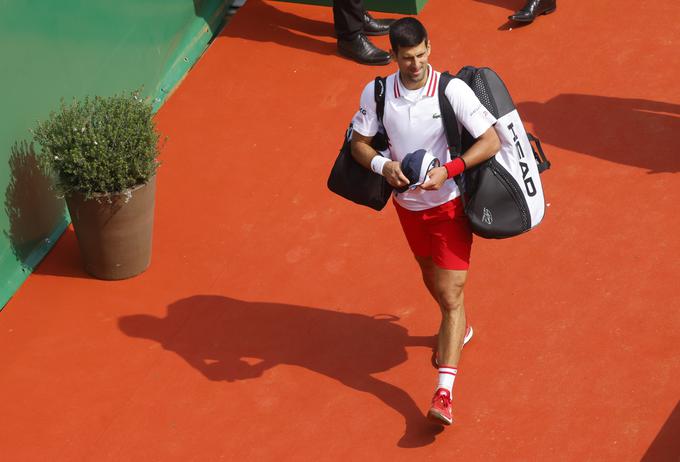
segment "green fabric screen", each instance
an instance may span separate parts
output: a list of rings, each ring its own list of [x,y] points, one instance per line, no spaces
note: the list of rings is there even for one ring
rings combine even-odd
[[[152,97],[156,109],[202,53],[220,26],[231,0],[120,0],[114,1],[88,0],[8,0],[0,3],[0,49],[3,59],[3,70],[0,74],[0,189],[5,206],[0,213],[0,310],[53,245],[69,223],[63,200],[56,198],[50,188],[52,183],[36,167],[30,129],[59,105],[59,100],[95,94],[105,95],[142,88],[145,95]]]

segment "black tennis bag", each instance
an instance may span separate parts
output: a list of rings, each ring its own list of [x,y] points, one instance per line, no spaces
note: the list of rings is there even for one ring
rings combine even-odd
[[[351,122],[345,134],[344,140],[337,158],[331,170],[327,183],[328,188],[335,193],[358,204],[372,208],[379,211],[383,209],[389,199],[393,189],[384,177],[360,165],[353,157],[351,153],[351,142],[353,126]],[[378,152],[388,149],[387,135],[382,127],[382,118],[384,113],[385,93],[385,78],[377,77],[375,81],[375,91],[376,111],[381,128],[377,134],[372,138],[371,145]]]
[[[530,230],[540,223],[545,214],[545,201],[539,174],[550,167],[538,139],[527,133],[506,87],[498,75],[491,69],[466,66],[454,76],[466,82],[488,111],[496,117],[495,129],[501,142],[501,149],[495,156],[481,164],[470,169],[455,179],[461,191],[465,209],[474,233],[482,237],[499,239],[515,236]],[[440,77],[439,92],[439,101],[448,144],[452,158],[465,152],[476,140],[463,128],[461,133],[452,107],[444,92],[449,81],[454,77],[445,71]]]

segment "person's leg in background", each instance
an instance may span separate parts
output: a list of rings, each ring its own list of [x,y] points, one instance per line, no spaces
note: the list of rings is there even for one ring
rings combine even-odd
[[[362,0],[334,0],[333,8],[334,25],[337,37],[338,50],[341,54],[362,64],[379,65],[388,64],[391,60],[389,53],[378,48],[369,41],[366,35],[383,35],[388,33],[391,20],[375,20],[365,11]]]

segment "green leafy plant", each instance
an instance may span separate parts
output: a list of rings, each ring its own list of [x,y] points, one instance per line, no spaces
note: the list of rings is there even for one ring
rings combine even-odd
[[[37,156],[39,164],[47,173],[54,174],[58,190],[63,194],[81,193],[87,198],[104,194],[121,193],[128,189],[145,183],[155,174],[158,167],[159,137],[153,119],[151,103],[139,97],[138,92],[107,97],[86,97],[80,100],[75,99],[68,105],[62,99],[59,111],[53,111],[46,120],[39,123],[33,131],[34,138],[41,148]]]

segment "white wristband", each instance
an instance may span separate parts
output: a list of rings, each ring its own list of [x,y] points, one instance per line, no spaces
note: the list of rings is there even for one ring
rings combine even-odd
[[[371,162],[371,170],[376,173],[382,175],[383,169],[386,163],[387,163],[391,160],[380,155],[375,155],[377,156],[374,156]]]

